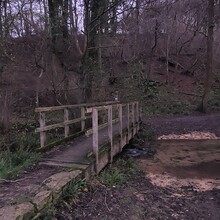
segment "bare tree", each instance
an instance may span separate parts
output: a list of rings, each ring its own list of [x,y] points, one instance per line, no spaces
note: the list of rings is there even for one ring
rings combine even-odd
[[[208,5],[207,11],[208,17],[208,27],[207,46],[207,55],[206,74],[206,78],[204,84],[204,93],[202,99],[201,106],[200,104],[199,110],[203,112],[207,112],[209,96],[211,89],[213,77],[213,51],[214,33],[214,18],[215,14],[214,11],[215,5],[215,1],[213,0],[209,0]]]

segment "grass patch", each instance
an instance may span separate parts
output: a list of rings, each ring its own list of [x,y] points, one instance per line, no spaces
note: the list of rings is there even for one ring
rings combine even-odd
[[[40,156],[41,155],[34,152],[23,151],[22,150],[15,152],[7,152],[9,151],[1,152],[0,155],[0,179],[6,179],[10,178],[14,176],[24,169],[32,165],[34,161],[38,160]]]
[[[115,165],[114,165],[116,169],[118,169],[122,172],[127,175],[128,174],[133,171],[137,169],[134,159],[130,158],[126,160],[124,159],[118,159],[115,163]],[[113,168],[114,170],[114,167]]]
[[[103,171],[101,172],[99,176],[99,180],[105,185],[111,188],[114,187],[120,186],[127,182],[130,178],[136,171],[137,169],[135,163],[133,159],[123,160],[125,159],[118,159],[111,168],[107,168]]]
[[[64,201],[69,203],[70,201],[72,202],[76,202],[80,193],[81,192],[87,188],[86,185],[85,180],[79,179],[81,180],[74,180],[72,181],[63,189],[62,194],[59,200],[63,202],[64,202]]]
[[[100,179],[102,183],[109,187],[114,187],[122,185],[125,182],[126,178],[126,177],[123,173],[118,170],[112,170],[106,169],[108,170],[104,170],[100,175]]]

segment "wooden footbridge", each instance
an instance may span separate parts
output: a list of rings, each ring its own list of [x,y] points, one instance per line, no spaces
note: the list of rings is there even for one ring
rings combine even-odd
[[[40,126],[36,130],[40,135],[40,146],[39,151],[46,151],[32,170],[22,173],[19,180],[11,181],[5,185],[0,183],[1,190],[0,197],[0,220],[32,219],[36,219],[50,207],[56,204],[63,192],[78,179],[88,179],[94,172],[99,173],[108,163],[112,163],[114,156],[121,151],[126,144],[130,141],[139,130],[141,118],[141,109],[138,102],[123,103],[117,102],[98,103],[36,108],[36,111],[39,115],[39,120]],[[21,202],[17,198],[23,198],[25,194],[25,200]],[[51,148],[49,152],[48,148]],[[60,145],[57,147],[53,146]]]
[[[44,107],[36,108],[36,112],[39,113],[39,121],[40,127],[35,130],[40,133],[40,142],[41,146],[38,150],[44,150],[64,141],[71,141],[60,149],[53,150],[42,159],[42,163],[46,165],[50,165],[67,167],[71,167],[75,165],[92,164],[95,171],[97,174],[105,166],[113,161],[113,157],[118,153],[122,151],[123,147],[130,141],[138,131],[140,127],[141,115],[141,108],[138,102],[121,103],[119,102],[101,102],[103,103],[80,104],[49,107]],[[47,137],[50,137],[50,131],[58,131],[59,135],[63,132],[63,137],[59,140],[51,143]],[[57,112],[59,112],[62,117],[63,121],[57,123],[55,122],[58,116]],[[53,116],[48,121],[47,118],[48,114]],[[75,130],[77,126],[79,130]],[[73,130],[73,125],[76,125]]]

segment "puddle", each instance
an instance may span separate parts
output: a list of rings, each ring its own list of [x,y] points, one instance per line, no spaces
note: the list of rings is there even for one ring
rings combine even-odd
[[[166,171],[171,175],[175,176],[178,178],[200,178],[204,179],[207,178],[216,179],[220,179],[220,161],[212,161],[208,162],[202,162],[202,163],[190,166],[180,167],[166,167]]]

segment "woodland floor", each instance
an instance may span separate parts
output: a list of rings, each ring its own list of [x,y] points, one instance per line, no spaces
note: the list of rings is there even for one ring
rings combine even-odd
[[[82,193],[77,202],[73,205],[68,207],[64,206],[59,206],[57,210],[57,220],[70,219],[95,219],[100,220],[105,219],[118,220],[122,219],[137,220],[141,219],[152,220],[160,219],[205,220],[220,220],[220,139],[220,114],[213,115],[198,115],[179,117],[153,117],[144,119],[144,127],[142,133],[149,136],[149,131],[153,132],[156,140],[140,142],[141,147],[147,149],[155,149],[156,153],[152,158],[147,155],[143,155],[135,159],[136,171],[132,173],[124,184],[113,187],[107,187],[97,176],[88,186],[88,192]]]

